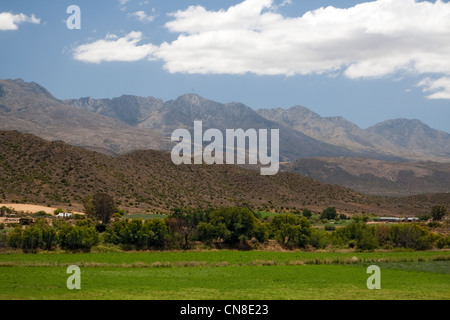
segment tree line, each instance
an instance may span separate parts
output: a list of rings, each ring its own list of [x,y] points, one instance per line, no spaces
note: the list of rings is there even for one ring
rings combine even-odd
[[[330,231],[314,228],[311,221],[311,213],[308,209],[302,212],[278,214],[267,220],[248,208],[242,207],[220,208],[206,210],[188,209],[176,209],[164,219],[159,218],[148,220],[123,218],[117,213],[103,220],[96,215],[95,204],[88,217],[76,220],[75,224],[61,220],[54,220],[51,227],[46,219],[38,218],[36,223],[23,228],[19,226],[8,233],[5,241],[8,247],[21,249],[25,252],[35,252],[39,249],[44,250],[52,250],[58,247],[66,250],[79,251],[90,251],[92,247],[102,243],[115,245],[124,250],[156,250],[189,249],[200,243],[211,248],[232,248],[246,250],[254,248],[262,248],[270,240],[274,240],[285,249],[307,248],[324,249],[329,247],[346,248],[354,248],[358,250],[366,250],[402,248],[421,250],[427,250],[435,247],[442,248],[450,246],[450,238],[431,232],[427,227],[417,223],[411,223],[388,225],[383,224],[373,225],[367,224],[361,216],[354,216],[352,222],[343,227]],[[334,208],[326,208],[320,217],[336,218]]]

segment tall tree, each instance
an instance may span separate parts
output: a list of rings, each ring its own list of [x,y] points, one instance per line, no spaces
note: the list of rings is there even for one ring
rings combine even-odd
[[[115,210],[115,204],[113,198],[107,194],[103,193],[98,193],[94,195],[86,197],[84,201],[84,208],[87,215],[96,219],[101,220],[105,224],[109,223],[110,219],[113,214]]]

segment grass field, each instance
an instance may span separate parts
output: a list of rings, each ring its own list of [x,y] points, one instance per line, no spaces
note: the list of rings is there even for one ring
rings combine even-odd
[[[190,299],[247,299],[251,300],[272,299],[444,299],[450,299],[450,251],[353,253],[305,252],[223,251],[153,252],[68,254],[62,253],[43,253],[34,255],[16,254],[0,254],[0,299]],[[365,270],[371,263],[381,267],[381,290],[369,290],[366,286],[368,275]],[[67,275],[66,270],[69,265],[78,265],[81,269],[81,290],[68,290],[66,286]]]

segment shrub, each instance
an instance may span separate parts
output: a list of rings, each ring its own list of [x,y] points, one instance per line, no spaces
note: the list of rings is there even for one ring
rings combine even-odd
[[[254,234],[255,225],[258,220],[254,215],[250,209],[234,207],[232,208],[223,208],[214,210],[208,213],[205,218],[205,222],[210,224],[208,232],[214,230],[215,235],[218,236],[217,232],[220,231],[220,237],[227,245],[235,246],[238,244],[251,239]],[[292,216],[297,217],[296,215],[291,214]],[[205,229],[206,225],[201,228]]]
[[[442,224],[440,222],[436,221],[432,221],[430,222],[426,225],[430,228],[437,228],[442,227]]]
[[[88,251],[99,242],[99,238],[98,234],[94,228],[85,226],[75,226],[75,227],[68,223],[66,223],[60,228],[59,235],[59,240],[60,244],[63,249],[77,251],[79,250],[84,251]]]
[[[102,223],[98,223],[95,227],[95,228],[97,232],[102,233],[106,231],[107,229],[107,225]]]
[[[291,214],[281,214],[274,217],[270,225],[271,232],[274,238],[283,246],[287,248],[304,247],[310,243],[311,228],[311,224],[309,220],[305,217],[299,218],[298,216]]]
[[[32,226],[25,229],[22,236],[22,248],[24,252],[36,252],[37,250],[40,246],[40,233],[38,228],[33,226]]]
[[[439,249],[444,249],[442,248],[449,247],[450,245],[450,236],[444,237],[443,236],[438,239],[436,244]]]
[[[389,236],[390,240],[394,246],[399,247],[421,250],[431,249],[433,245],[434,241],[436,241],[435,235],[430,232],[424,228],[416,224],[402,224],[398,225],[395,225],[391,227]]]
[[[311,229],[310,240],[310,245],[317,249],[322,249],[326,248],[329,244],[331,244],[330,234],[328,232],[318,229]]]
[[[441,205],[435,205],[437,206],[433,206],[431,211],[431,215],[434,221],[438,221],[442,219],[447,213],[447,211],[445,207]]]
[[[9,233],[7,239],[7,245],[12,248],[18,248],[16,249],[22,248],[22,237],[23,231],[21,227],[19,226],[17,227],[16,227],[11,231]]]
[[[322,211],[320,218],[323,219],[334,220],[336,218],[337,214],[335,207],[329,207]]]
[[[312,213],[311,210],[307,209],[304,209],[302,213],[303,216],[307,218],[311,218],[312,217]]]

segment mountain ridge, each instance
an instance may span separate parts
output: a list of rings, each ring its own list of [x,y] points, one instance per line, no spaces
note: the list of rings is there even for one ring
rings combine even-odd
[[[300,158],[323,157],[358,157],[394,161],[398,160],[421,161],[450,162],[450,135],[445,132],[433,129],[418,120],[388,120],[366,129],[361,129],[355,124],[342,117],[322,117],[304,106],[295,106],[288,109],[261,109],[255,110],[239,102],[233,102],[224,104],[207,99],[195,94],[185,94],[173,100],[166,101],[152,97],[142,97],[127,95],[109,99],[95,99],[88,97],[78,99],[58,100],[48,90],[33,82],[26,82],[21,79],[14,80],[0,80],[0,124],[2,129],[15,130],[32,133],[50,140],[60,140],[73,144],[115,155],[143,149],[170,150],[173,144],[170,140],[171,131],[180,128],[192,130],[194,121],[201,120],[205,128],[230,129],[280,129],[280,149],[281,161],[294,161]]]

